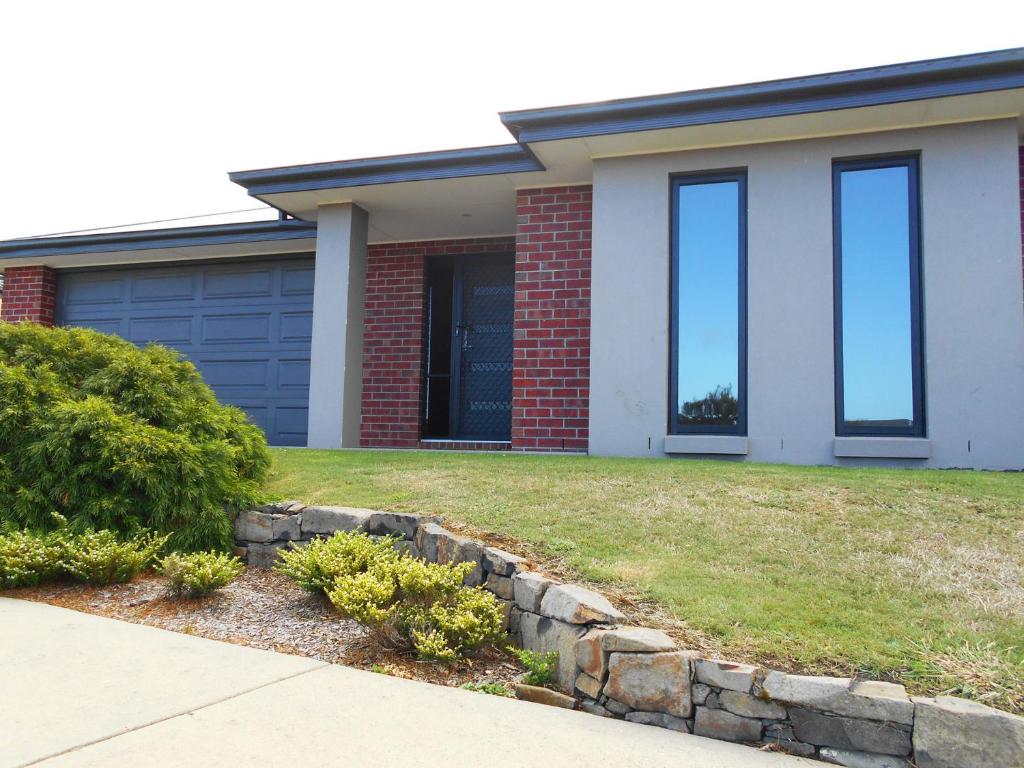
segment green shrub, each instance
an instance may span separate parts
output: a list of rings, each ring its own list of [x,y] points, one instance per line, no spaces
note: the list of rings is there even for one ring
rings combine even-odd
[[[186,595],[192,597],[204,596],[229,584],[243,572],[245,566],[239,558],[216,552],[199,552],[187,554],[172,553],[160,560],[159,569],[167,580],[170,591],[176,596]]]
[[[523,677],[523,682],[529,685],[540,686],[549,686],[553,681],[557,670],[559,655],[557,651],[541,652],[509,646],[508,650],[525,666],[527,670]]]
[[[54,533],[39,535],[26,531],[11,530],[10,532],[0,534],[0,588],[8,588],[32,586],[62,574],[63,539],[60,534]]]
[[[465,588],[462,580],[473,568],[474,564],[439,565],[407,557],[387,557],[374,562],[363,572],[338,577],[327,596],[341,612],[369,628],[375,640],[386,648],[414,652],[420,659],[450,663],[501,637],[502,615],[494,596],[479,588]]]
[[[87,532],[64,539],[63,569],[70,575],[78,580],[91,584],[104,585],[129,581],[152,564],[161,550],[165,547],[170,537],[149,533],[122,540],[112,532],[104,530]]]
[[[459,687],[465,690],[479,692],[504,697],[515,698],[515,693],[503,684],[499,683],[480,683],[468,682]]]
[[[183,550],[228,549],[232,542],[231,523],[226,511],[255,505],[270,462],[264,436],[239,409],[219,404],[192,364],[170,349],[154,345],[140,349],[120,338],[85,329],[52,329],[29,324],[0,324],[0,523],[46,532],[66,525],[75,532],[106,528],[129,536],[147,528],[172,535],[171,547]]]
[[[398,560],[399,555],[393,548],[394,538],[374,539],[363,533],[347,533],[339,532],[326,539],[314,539],[307,545],[290,550],[282,550],[275,569],[294,580],[305,589],[314,592],[329,592],[339,577],[365,572],[373,563]]]

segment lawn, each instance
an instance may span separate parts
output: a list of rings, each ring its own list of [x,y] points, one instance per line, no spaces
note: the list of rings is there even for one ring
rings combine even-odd
[[[558,557],[571,569],[589,579],[624,587],[652,599],[727,657],[822,673],[856,673],[901,680],[917,691],[953,690],[1009,709],[1024,710],[1024,474],[955,471],[857,469],[667,460],[426,452],[358,452],[275,449],[270,495],[318,503],[433,513],[520,540],[536,553]]]

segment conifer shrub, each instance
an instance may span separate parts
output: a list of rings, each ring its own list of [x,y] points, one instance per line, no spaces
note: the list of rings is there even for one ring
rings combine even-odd
[[[239,409],[220,404],[193,365],[176,352],[154,344],[141,349],[118,337],[80,328],[49,328],[23,323],[0,325],[0,522],[21,529],[48,531],[66,526],[72,532],[107,529],[129,537],[147,528],[171,536],[171,548],[178,550],[226,550],[232,545],[231,511],[255,505],[270,462],[264,435]]]

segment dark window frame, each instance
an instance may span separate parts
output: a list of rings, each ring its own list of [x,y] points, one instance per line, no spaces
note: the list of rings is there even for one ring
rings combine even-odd
[[[720,435],[747,436],[747,307],[748,217],[747,168],[732,168],[716,170],[670,174],[670,267],[669,390],[668,433],[675,435]],[[737,352],[738,356],[737,383],[738,416],[736,425],[704,425],[680,424],[678,415],[679,361],[679,309],[680,293],[677,277],[679,273],[679,192],[682,187],[723,182],[736,182],[738,186],[738,269],[737,278],[738,324]]]
[[[835,419],[835,436],[902,437],[926,437],[925,406],[925,377],[923,347],[923,299],[922,276],[920,154],[915,152],[866,157],[834,159],[832,165],[833,219],[833,248]],[[842,293],[842,256],[841,177],[843,172],[849,171],[882,169],[895,167],[907,167],[908,220],[910,228],[909,245],[911,340],[913,423],[907,426],[865,426],[846,424],[844,411],[843,320]]]

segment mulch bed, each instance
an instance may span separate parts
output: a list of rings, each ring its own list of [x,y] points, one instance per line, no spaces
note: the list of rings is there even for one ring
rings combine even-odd
[[[36,601],[84,612],[197,636],[326,661],[454,687],[469,682],[512,682],[524,669],[513,657],[498,649],[487,649],[476,657],[450,667],[418,661],[409,656],[380,649],[370,642],[360,624],[339,616],[325,597],[309,594],[277,572],[248,568],[235,582],[208,597],[196,599],[173,598],[167,593],[165,580],[155,574],[145,574],[128,583],[101,587],[72,583],[49,583],[30,588],[0,591],[2,596]]]

